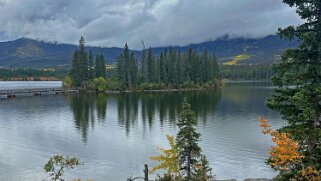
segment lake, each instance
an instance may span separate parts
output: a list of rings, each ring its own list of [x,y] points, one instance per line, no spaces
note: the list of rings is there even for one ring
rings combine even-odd
[[[166,134],[174,135],[178,130],[176,123],[183,98],[187,97],[198,117],[198,131],[203,135],[200,144],[212,167],[217,179],[235,178],[240,180],[249,177],[272,178],[275,174],[265,163],[268,149],[272,145],[270,137],[262,134],[257,118],[261,115],[270,122],[273,128],[277,128],[284,124],[279,115],[266,107],[264,101],[274,90],[269,82],[232,82],[226,84],[223,88],[213,91],[146,93],[92,94],[47,95],[32,97],[19,97],[12,99],[0,99],[0,180],[16,181],[21,180],[40,180],[46,176],[43,172],[42,167],[53,154],[71,155],[79,157],[85,164],[67,172],[68,179],[77,178],[89,178],[95,181],[124,181],[130,176],[142,176],[145,162],[151,167],[156,164],[147,158],[158,154],[157,147],[167,147]],[[0,88],[15,88],[28,87],[28,81],[15,86],[12,82],[0,82]],[[30,87],[39,88],[36,86],[60,86],[61,82],[52,83],[48,82],[32,82]]]

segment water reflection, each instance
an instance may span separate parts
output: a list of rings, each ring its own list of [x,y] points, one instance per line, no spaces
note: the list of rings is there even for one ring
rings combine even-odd
[[[87,140],[87,133],[90,126],[94,130],[94,128],[96,117],[95,119],[96,115],[99,122],[104,122],[106,118],[107,100],[107,96],[104,94],[99,93],[101,94],[72,94],[66,95],[66,98],[70,106],[71,110],[72,110],[76,128],[81,131],[83,141],[86,142]],[[96,109],[96,113],[95,115],[95,111]]]
[[[191,92],[136,93],[110,94],[94,94],[46,95],[34,97],[18,97],[14,99],[4,99],[0,101],[0,180],[39,180],[43,178],[41,165],[53,154],[63,154],[76,156],[86,163],[82,168],[77,168],[75,173],[69,171],[70,179],[78,177],[86,178],[88,176],[94,180],[125,180],[131,174],[140,175],[144,162],[153,167],[153,162],[148,162],[148,156],[157,155],[156,146],[167,146],[166,134],[174,134],[178,131],[175,122],[181,109],[181,103],[184,97],[187,97],[198,116],[199,123],[197,128],[203,136],[200,144],[210,163],[218,179],[227,179],[234,178],[240,180],[250,177],[263,177],[270,178],[275,175],[264,162],[266,158],[268,149],[271,145],[270,138],[262,134],[256,117],[262,115],[269,121],[274,129],[284,124],[279,115],[267,108],[264,103],[265,99],[271,94],[273,90],[269,83],[229,83],[221,90],[213,91]]]
[[[107,102],[109,101],[112,103],[116,102],[117,106],[118,124],[125,129],[127,135],[129,135],[131,128],[138,124],[140,119],[144,130],[147,128],[152,129],[155,120],[159,120],[161,128],[166,120],[168,120],[169,125],[174,126],[181,110],[181,104],[185,96],[192,105],[192,109],[196,112],[202,122],[206,124],[207,114],[213,114],[218,101],[221,96],[221,90],[217,90],[215,91],[185,92],[157,93],[124,93],[112,95],[107,95],[102,93],[98,94],[72,94],[65,96],[73,113],[76,128],[81,131],[82,138],[86,143],[88,129],[90,128],[94,129],[95,122],[96,118],[98,122],[104,122],[106,119]],[[139,112],[141,117],[138,120]]]

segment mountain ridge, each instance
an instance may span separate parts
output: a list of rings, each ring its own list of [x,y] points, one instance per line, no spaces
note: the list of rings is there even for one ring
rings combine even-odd
[[[280,59],[280,55],[285,49],[297,47],[299,43],[297,40],[291,41],[284,40],[275,35],[270,35],[263,38],[252,39],[250,38],[222,38],[212,41],[208,41],[200,43],[195,43],[184,46],[170,46],[156,47],[152,48],[153,52],[157,55],[166,48],[172,47],[174,49],[183,52],[187,52],[190,48],[198,52],[203,51],[206,49],[209,53],[214,54],[218,57],[219,62],[224,63],[232,61],[238,56],[242,55],[247,58],[237,62],[239,64],[270,64]],[[23,67],[32,68],[55,67],[61,67],[70,66],[73,51],[75,50],[77,46],[71,44],[40,41],[27,38],[20,38],[20,39],[4,42],[0,42],[0,67],[16,68]],[[94,54],[101,53],[105,56],[106,63],[113,63],[118,55],[123,51],[123,48],[113,47],[104,47],[86,46],[87,51],[92,50]],[[139,59],[142,51],[136,50],[132,50]]]

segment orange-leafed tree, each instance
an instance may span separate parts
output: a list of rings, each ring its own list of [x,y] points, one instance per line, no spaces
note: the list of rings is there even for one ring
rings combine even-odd
[[[269,165],[276,171],[280,171],[280,178],[287,180],[301,181],[321,181],[321,179],[319,171],[312,167],[305,168],[303,162],[304,155],[301,152],[300,154],[299,143],[291,139],[291,135],[284,132],[280,132],[276,130],[272,130],[272,129],[265,119],[259,118],[260,125],[262,128],[262,133],[270,135],[272,137],[272,141],[275,145],[271,147],[268,153],[270,157],[267,161],[268,165]]]

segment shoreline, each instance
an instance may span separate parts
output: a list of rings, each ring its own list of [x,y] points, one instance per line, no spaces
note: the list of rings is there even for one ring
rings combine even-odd
[[[205,89],[207,88],[192,88],[174,89],[161,89],[145,90],[138,90],[140,89],[134,90],[125,90],[117,91],[113,90],[99,91],[90,91],[88,92],[99,93],[108,93],[112,94],[125,93],[138,93],[145,92],[150,93],[150,92],[154,93],[161,92],[179,92],[196,91],[204,91],[211,90],[215,90],[219,87],[214,87],[216,88]],[[87,92],[89,91],[84,91]]]

